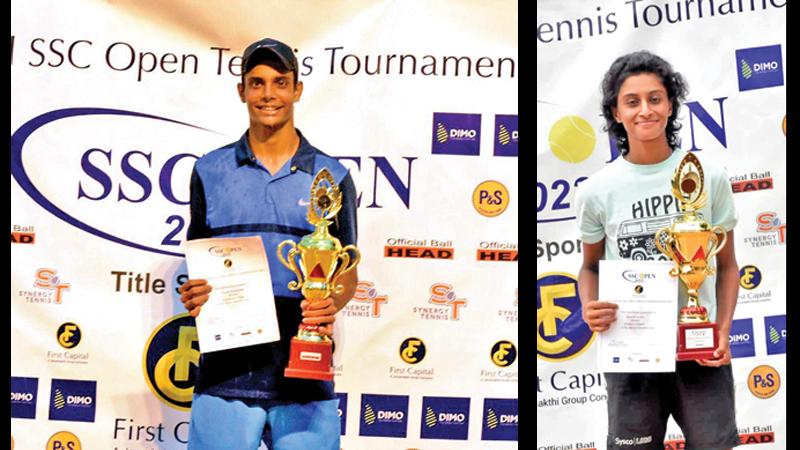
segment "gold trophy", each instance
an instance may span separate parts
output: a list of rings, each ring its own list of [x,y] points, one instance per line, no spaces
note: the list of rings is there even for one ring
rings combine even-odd
[[[709,321],[706,308],[701,306],[698,291],[707,275],[713,275],[716,270],[708,265],[712,259],[725,245],[727,238],[725,230],[719,226],[712,227],[698,215],[698,210],[704,206],[707,200],[707,194],[704,190],[704,178],[702,166],[694,154],[688,153],[681,161],[672,178],[672,193],[678,200],[680,209],[683,213],[670,226],[658,230],[655,235],[655,242],[658,249],[677,264],[671,269],[670,275],[679,277],[689,291],[687,305],[681,308],[678,321],[678,339],[677,360],[681,361],[713,358],[713,353],[718,345],[717,324]],[[721,234],[723,237],[720,243],[717,234]]]
[[[312,183],[306,220],[316,227],[314,233],[304,236],[297,245],[292,239],[281,242],[277,248],[277,254],[282,264],[296,275],[298,281],[292,281],[287,285],[290,290],[300,290],[306,300],[310,302],[320,301],[328,297],[333,293],[341,293],[345,287],[336,283],[342,275],[353,270],[360,260],[360,252],[353,244],[343,247],[337,238],[329,234],[328,227],[342,205],[342,194],[328,170],[324,168],[317,173]],[[319,333],[317,325],[301,324],[297,335],[291,339],[289,364],[285,371],[285,377],[324,380],[332,380],[334,375],[332,368],[332,342],[330,338]],[[282,248],[289,245],[288,256],[284,258]],[[299,269],[295,259],[299,254],[300,260]],[[347,251],[351,251],[354,255],[353,259]]]

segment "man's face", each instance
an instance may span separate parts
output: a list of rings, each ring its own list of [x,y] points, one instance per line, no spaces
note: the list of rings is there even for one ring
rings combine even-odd
[[[251,126],[263,126],[274,129],[278,129],[293,120],[293,106],[295,102],[299,101],[302,93],[302,82],[295,83],[293,71],[282,73],[265,64],[259,64],[245,75],[244,82],[238,84],[240,99],[247,104]]]

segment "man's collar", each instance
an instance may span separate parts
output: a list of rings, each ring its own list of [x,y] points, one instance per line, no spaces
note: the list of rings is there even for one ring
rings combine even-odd
[[[309,143],[299,130],[295,128],[300,140],[299,147],[292,158],[291,163],[291,167],[313,175],[314,163],[314,149]],[[248,131],[246,131],[235,145],[237,163],[241,166],[247,164],[256,164],[256,158],[249,145],[248,136]]]

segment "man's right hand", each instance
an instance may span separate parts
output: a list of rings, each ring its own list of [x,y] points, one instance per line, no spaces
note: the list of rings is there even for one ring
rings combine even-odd
[[[612,323],[616,321],[618,305],[614,303],[599,301],[591,301],[583,306],[583,319],[593,332],[602,332],[608,330]]]
[[[202,305],[208,300],[212,287],[203,279],[197,279],[195,280],[189,280],[179,287],[180,299],[184,306],[189,312],[190,315],[195,318],[199,315]]]

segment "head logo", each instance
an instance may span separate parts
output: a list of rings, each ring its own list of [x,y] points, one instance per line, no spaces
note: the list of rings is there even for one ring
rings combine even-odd
[[[392,395],[384,395],[362,394],[362,411],[360,425],[359,436],[399,437],[405,438],[407,433],[407,428],[408,396]]]
[[[467,307],[467,300],[463,298],[459,299],[453,289],[452,285],[444,283],[434,283],[430,289],[430,294],[429,303],[436,305],[450,306],[451,310],[450,319],[455,321],[459,320],[459,307]]]
[[[750,290],[757,288],[760,284],[762,280],[762,275],[760,271],[756,266],[752,265],[746,265],[741,268],[739,273],[740,275],[740,286],[745,289]]]
[[[78,421],[83,422],[95,422],[96,398],[96,381],[71,380],[53,379],[51,391],[52,393],[49,415],[50,420]]]
[[[764,318],[765,330],[767,337],[767,355],[786,354],[786,336],[787,332],[786,321],[786,315],[778,315],[776,316],[768,316]]]
[[[517,353],[516,349],[513,343],[504,339],[494,344],[491,350],[491,359],[493,363],[499,367],[506,367],[514,363],[516,359]]]
[[[757,397],[763,399],[767,399],[773,397],[778,391],[780,387],[780,376],[776,370],[772,367],[767,365],[760,365],[752,370],[748,377],[748,386],[752,394]]]
[[[507,208],[510,202],[509,193],[507,189],[502,183],[492,180],[481,182],[474,190],[472,197],[473,205],[477,212],[486,217],[495,217],[503,213]]]
[[[548,139],[551,151],[559,160],[569,163],[580,163],[589,157],[592,153],[595,147],[596,139],[595,131],[589,123],[581,117],[575,116],[566,116],[555,123],[551,128]]]
[[[188,313],[184,313],[167,320],[157,327],[150,336],[145,347],[143,357],[143,367],[145,378],[152,392],[163,402],[169,406],[179,410],[186,411],[190,410],[194,387],[194,372],[191,365],[198,366],[200,355],[197,331],[194,320]]]
[[[422,408],[421,439],[439,439],[466,440],[468,436],[469,414],[469,410],[470,398],[443,397],[423,397]]]
[[[780,45],[768,46],[736,50],[736,57],[738,72],[739,90],[744,91],[784,85],[783,73],[781,49]]]
[[[401,359],[408,364],[416,364],[422,361],[426,354],[426,348],[424,342],[417,338],[412,337],[404,340],[400,347],[399,352]]]
[[[496,115],[495,120],[495,124],[496,136],[494,148],[494,156],[503,156],[518,157],[518,119],[517,115]]]
[[[595,336],[583,320],[580,300],[577,288],[577,279],[571,274],[555,272],[541,275],[537,278],[537,356],[544,360],[558,362],[574,358],[584,352],[591,344]]]
[[[11,244],[35,244],[35,234],[33,226],[24,226],[14,225],[11,234]]]
[[[80,441],[76,435],[67,431],[60,431],[51,436],[47,443],[46,450],[81,450],[82,448]]]
[[[487,398],[484,400],[482,432],[481,440],[503,440],[516,441],[518,434],[518,403],[517,399],[493,399]]]
[[[434,113],[433,122],[433,133],[432,154],[469,155],[475,156],[480,154],[480,138],[481,114],[438,113]]]
[[[36,406],[38,386],[38,378],[12,377],[10,385],[11,389],[11,418],[35,419],[36,411]]]
[[[374,282],[362,280],[358,282],[353,298],[354,301],[370,304],[371,306],[371,310],[370,317],[381,317],[381,304],[388,303],[388,296],[384,295],[378,295],[377,291],[374,287]]]
[[[755,346],[753,336],[753,324],[752,319],[739,319],[733,320],[729,337],[729,343],[732,356],[734,358],[750,357],[755,356]]]
[[[74,323],[68,322],[63,324],[58,328],[56,337],[59,344],[64,348],[68,349],[76,347],[81,342],[81,329]]]

